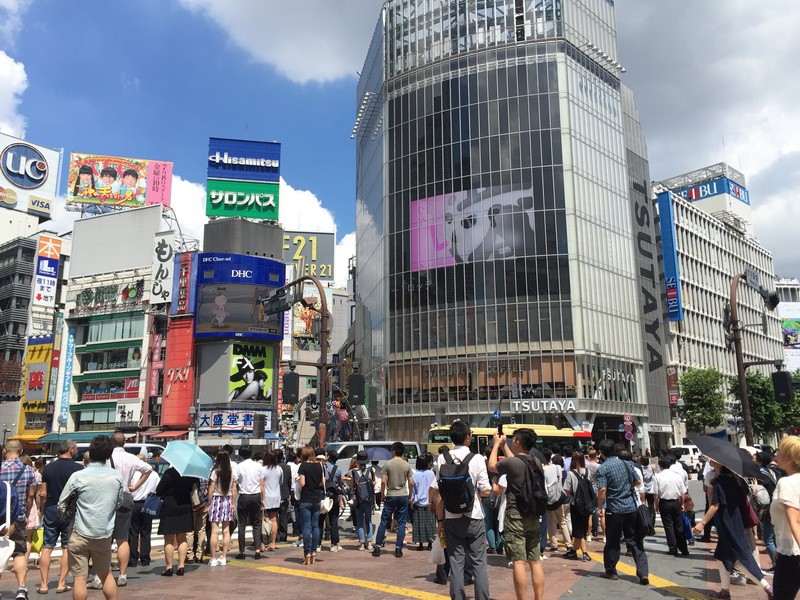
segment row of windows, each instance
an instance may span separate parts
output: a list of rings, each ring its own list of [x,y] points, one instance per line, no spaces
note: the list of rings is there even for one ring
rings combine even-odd
[[[80,345],[94,342],[115,341],[134,338],[142,338],[144,333],[144,320],[142,316],[134,316],[115,319],[89,322],[91,323],[79,326],[76,333],[76,343]]]
[[[508,304],[496,306],[480,306],[463,309],[440,309],[436,311],[400,314],[390,317],[390,328],[391,352],[397,353],[423,350],[437,350],[444,353],[445,349],[460,346],[478,346],[490,344],[556,342],[570,341],[573,337],[570,305],[566,303],[538,303],[534,304]]]
[[[516,300],[523,302],[541,300],[568,300],[570,296],[569,262],[567,256],[552,256],[521,259],[485,261],[412,273],[393,274],[389,278],[389,304],[392,311],[418,307],[443,308],[476,304],[499,304]]]

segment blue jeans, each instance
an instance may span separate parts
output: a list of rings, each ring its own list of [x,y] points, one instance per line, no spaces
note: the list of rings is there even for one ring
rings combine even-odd
[[[359,542],[363,544],[372,541],[373,531],[372,515],[374,503],[370,502],[363,502],[354,504],[353,509],[353,514],[355,521]],[[365,537],[365,528],[367,528],[367,532]]]
[[[492,503],[490,497],[485,497],[481,499],[484,515],[484,524],[486,532],[488,546],[491,550],[495,550],[502,545],[502,539],[499,530],[499,524],[497,511],[492,507]]]
[[[761,523],[763,536],[765,545],[773,566],[775,563],[775,557],[776,551],[774,526],[770,518],[764,518]]]
[[[302,531],[304,555],[316,554],[316,547],[320,545],[319,513],[320,509],[320,502],[305,502],[301,501],[298,506],[302,524]]]
[[[397,533],[396,548],[402,548],[404,540],[408,515],[408,496],[404,495],[402,496],[388,496],[384,499],[383,508],[375,542],[377,546],[383,546],[386,530],[390,526],[393,514],[397,521]]]

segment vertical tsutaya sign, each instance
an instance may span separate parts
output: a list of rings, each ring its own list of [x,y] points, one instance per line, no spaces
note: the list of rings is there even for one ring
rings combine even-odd
[[[61,240],[57,238],[41,235],[38,242],[33,293],[33,305],[51,308],[55,307],[56,294],[61,246]]]
[[[321,280],[333,280],[333,273],[335,242],[335,233],[306,232],[285,232],[283,248],[284,252],[283,259],[285,263],[297,265],[303,259],[305,266],[305,272],[299,275],[314,276]]]
[[[59,412],[64,419],[68,418],[69,406],[72,385],[73,365],[76,331],[76,327],[69,327],[67,334],[67,343],[66,354],[64,362],[64,376],[61,400]]]
[[[171,302],[174,270],[174,252],[173,248],[175,237],[173,230],[156,234],[154,241],[154,249],[150,290],[151,298],[149,303],[153,304]]]
[[[658,193],[659,218],[663,255],[668,321],[682,321],[684,317],[681,290],[680,270],[677,252],[677,241],[674,218],[674,209],[670,191]]]

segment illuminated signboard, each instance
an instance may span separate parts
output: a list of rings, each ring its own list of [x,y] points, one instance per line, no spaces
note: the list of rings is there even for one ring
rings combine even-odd
[[[51,204],[57,194],[58,176],[61,160],[60,151],[43,147],[5,134],[0,133],[0,207],[11,208],[38,216],[50,218]]]
[[[685,198],[693,202],[722,194],[726,194],[748,205],[750,204],[749,192],[743,187],[725,177],[719,177],[707,182],[693,186],[676,190],[675,192]]]
[[[207,179],[221,179],[247,181],[279,183],[280,179],[280,155],[281,147],[280,143],[220,138],[211,137],[209,141],[208,172]]]

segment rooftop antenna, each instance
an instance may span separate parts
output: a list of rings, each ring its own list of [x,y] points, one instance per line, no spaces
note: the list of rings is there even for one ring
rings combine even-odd
[[[247,122],[245,124],[245,140],[247,140],[249,139],[248,134],[249,136],[249,126]]]

